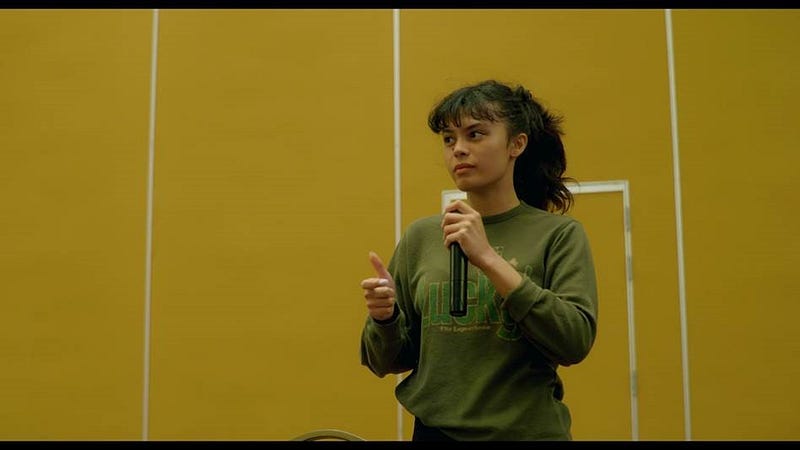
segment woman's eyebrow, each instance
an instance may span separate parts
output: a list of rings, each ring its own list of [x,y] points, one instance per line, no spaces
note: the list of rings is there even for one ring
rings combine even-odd
[[[459,129],[470,130],[474,128],[479,127],[486,125],[487,121],[483,120],[482,120],[466,126],[458,127],[452,128],[454,127],[449,126],[442,129],[442,133],[448,132],[452,132],[456,129]]]

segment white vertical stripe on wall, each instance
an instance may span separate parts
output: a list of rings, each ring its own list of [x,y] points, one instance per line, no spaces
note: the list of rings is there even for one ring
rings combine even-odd
[[[671,9],[665,9],[665,20],[669,81],[673,167],[677,257],[679,292],[680,324],[681,328],[681,343],[684,417],[684,440],[691,441],[690,388],[688,357],[688,347],[685,280],[682,209],[681,196],[681,182],[680,169],[676,90]]]
[[[156,82],[157,76],[159,13],[158,9],[154,9],[152,24],[150,91],[149,129],[148,144],[147,204],[146,221],[145,285],[144,324],[144,345],[142,411],[142,440],[147,442],[149,430],[149,390],[150,368],[150,335],[152,264],[153,205],[154,167],[154,160],[156,105]]]
[[[401,191],[400,128],[400,67],[399,36],[400,28],[399,19],[400,9],[393,9],[393,86],[394,126],[394,196],[395,218],[395,245],[399,242],[401,235]],[[403,406],[397,401],[397,441],[403,441]],[[401,382],[403,378],[402,374],[397,374],[397,385]]]

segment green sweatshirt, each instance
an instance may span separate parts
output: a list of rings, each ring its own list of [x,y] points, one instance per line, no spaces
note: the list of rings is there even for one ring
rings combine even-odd
[[[546,212],[523,203],[507,212],[482,218],[489,244],[521,273],[524,281],[504,299],[495,294],[495,288],[481,271],[470,264],[468,275],[468,311],[465,317],[454,318],[449,315],[449,251],[444,247],[439,215],[417,220],[409,226],[397,246],[388,267],[396,283],[396,306],[394,319],[379,323],[368,316],[361,338],[361,362],[378,376],[411,371],[396,388],[396,398],[412,414],[428,426],[435,427],[457,440],[570,440],[570,412],[562,400],[565,392],[556,367],[578,363],[586,357],[595,339],[597,323],[597,300],[595,272],[589,243],[582,225],[572,217]]]

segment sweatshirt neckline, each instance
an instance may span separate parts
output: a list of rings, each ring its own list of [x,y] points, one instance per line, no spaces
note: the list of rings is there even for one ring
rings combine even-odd
[[[504,212],[490,216],[486,216],[482,217],[483,224],[489,224],[501,222],[507,220],[520,214],[531,207],[520,200],[520,204]]]

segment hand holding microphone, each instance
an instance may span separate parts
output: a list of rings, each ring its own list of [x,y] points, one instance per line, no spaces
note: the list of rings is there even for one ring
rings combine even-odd
[[[478,254],[485,249],[491,250],[486,237],[480,214],[462,200],[457,200],[446,206],[442,221],[442,228],[444,233],[445,245],[450,250],[450,315],[456,317],[464,317],[467,313],[467,282],[468,264],[470,260],[475,264]]]

